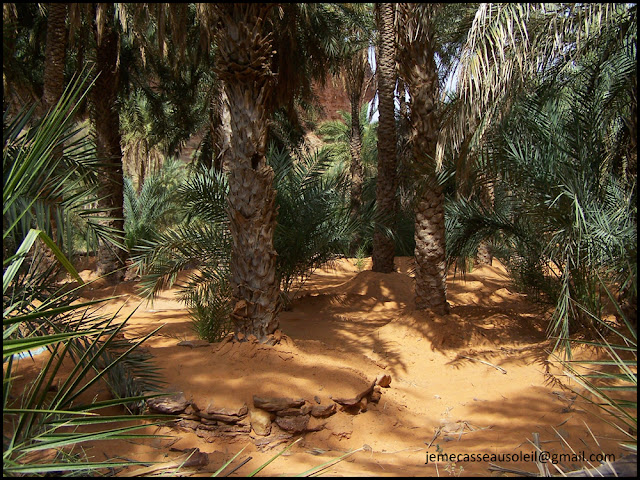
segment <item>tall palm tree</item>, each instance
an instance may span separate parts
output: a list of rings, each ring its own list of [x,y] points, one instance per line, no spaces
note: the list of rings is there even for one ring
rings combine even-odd
[[[444,192],[438,181],[435,157],[439,128],[439,80],[435,57],[436,50],[435,31],[432,21],[435,7],[429,4],[418,7],[400,4],[399,28],[400,56],[399,61],[402,77],[408,85],[411,96],[410,118],[412,129],[411,139],[413,151],[414,169],[421,173],[422,179],[415,200],[415,253],[416,267],[415,280],[416,308],[429,308],[439,315],[448,313],[448,305],[446,301],[445,219],[444,214]]]
[[[45,60],[43,94],[44,109],[47,110],[55,106],[62,95],[65,86],[64,77],[64,67],[65,63],[67,31],[66,29],[67,3],[48,3],[47,8],[47,32],[45,54]],[[58,238],[58,228],[56,220],[55,209],[51,209],[50,214],[51,233],[53,238]],[[54,149],[54,155],[62,157],[63,151],[62,144]],[[57,199],[56,203],[60,203],[61,199]],[[53,257],[49,257],[49,261],[53,261]]]
[[[350,169],[351,185],[350,206],[351,218],[357,218],[362,204],[362,188],[364,180],[363,173],[362,156],[361,152],[362,148],[362,143],[360,119],[360,112],[363,99],[365,84],[365,79],[369,68],[366,49],[361,49],[354,53],[347,59],[344,72],[345,84],[350,103],[351,111],[351,132],[349,139],[351,160]],[[357,243],[358,239],[354,241]]]
[[[413,7],[403,6],[403,18],[397,25],[404,32],[399,36],[403,58],[401,68],[415,92],[411,91],[411,118],[415,125],[414,140],[423,145],[414,155],[425,155],[432,163],[429,168],[438,166],[443,162],[445,147],[456,156],[471,134],[473,140],[464,147],[473,151],[481,141],[488,128],[508,112],[516,94],[532,87],[541,72],[559,72],[585,46],[594,34],[611,23],[616,6],[588,4],[487,4],[475,5],[466,4],[437,8],[425,5]],[[432,225],[440,222],[443,198],[432,174],[427,172],[425,190],[433,198],[416,209],[416,242],[420,239],[433,247],[429,254],[434,260],[428,267],[416,269],[416,304],[423,307],[432,303],[446,312],[446,286],[441,279],[442,263],[436,259],[444,255],[444,235],[441,228]],[[437,77],[429,72],[439,72],[431,61],[437,51],[440,74],[444,78],[454,70],[457,80],[456,94],[461,101],[451,102],[452,107],[440,113],[440,118],[435,124],[430,116],[435,114],[435,105],[443,103],[437,94]],[[435,150],[428,132],[423,130],[428,124],[431,132],[437,132]],[[418,251],[421,247],[417,245],[416,256],[417,264],[426,256]],[[432,291],[428,295],[419,293],[423,287]],[[472,133],[468,128],[471,123],[478,126]],[[465,159],[478,158],[467,153]],[[425,214],[432,222],[424,222]]]
[[[395,4],[385,3],[376,4],[376,20],[379,32],[379,37],[376,74],[378,79],[379,113],[378,142],[378,173],[376,189],[376,199],[378,211],[382,213],[388,220],[387,228],[393,230],[393,220],[397,208],[396,191],[397,187],[396,134],[394,96],[396,80],[395,35],[394,25],[395,13]],[[374,233],[372,259],[373,263],[372,270],[378,272],[389,273],[394,271],[395,243],[379,226]]]
[[[347,30],[347,40],[344,45],[344,60],[340,74],[350,103],[351,111],[351,131],[349,137],[349,147],[351,159],[350,168],[351,187],[350,192],[350,213],[352,220],[358,218],[362,204],[362,192],[364,180],[364,171],[362,161],[362,140],[360,120],[360,114],[365,95],[374,78],[368,59],[368,50],[371,43],[374,26],[374,21],[371,8],[366,5],[358,4],[348,4],[343,7],[350,21]],[[360,239],[355,237],[352,247],[352,254],[357,249]]]
[[[96,67],[98,75],[95,86],[91,93],[96,140],[96,152],[98,157],[104,160],[102,192],[99,206],[110,213],[104,223],[106,228],[116,234],[124,231],[123,194],[123,175],[121,137],[118,106],[118,96],[120,85],[119,50],[118,28],[114,23],[115,9],[113,4],[101,3],[94,6],[95,17],[94,32],[96,47]],[[107,278],[114,282],[123,280],[125,272],[126,251],[102,238],[98,250],[97,266],[99,275],[115,272]]]
[[[224,126],[228,143],[224,157],[224,170],[229,172],[228,212],[233,243],[230,266],[233,312],[231,316],[237,340],[245,340],[253,336],[265,343],[278,326],[277,315],[280,309],[278,280],[276,274],[276,254],[273,244],[273,236],[276,224],[275,192],[273,188],[274,174],[265,157],[271,114],[283,106],[291,118],[295,115],[293,98],[310,93],[311,78],[325,75],[328,60],[339,55],[337,33],[341,18],[337,9],[328,4],[291,4],[279,6],[272,4],[216,4],[202,12],[217,29],[217,43],[216,74],[224,84],[227,119]]]
[[[230,228],[233,241],[230,267],[233,311],[231,317],[234,324],[236,339],[241,340],[253,335],[261,342],[265,342],[278,326],[277,317],[279,310],[279,286],[275,275],[276,253],[273,244],[273,235],[276,225],[275,192],[273,188],[274,173],[265,156],[270,112],[269,107],[274,88],[274,74],[270,68],[273,55],[272,37],[265,25],[271,5],[254,3],[250,4],[218,4],[217,9],[221,19],[218,43],[217,72],[224,84],[230,115],[229,136],[229,192],[228,197]]]

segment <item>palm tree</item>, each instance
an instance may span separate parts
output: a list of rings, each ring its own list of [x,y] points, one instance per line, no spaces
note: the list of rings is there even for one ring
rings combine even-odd
[[[536,4],[482,4],[478,6],[466,5],[441,8],[418,6],[410,14],[408,6],[403,6],[404,18],[398,25],[404,30],[400,40],[402,51],[413,51],[411,43],[430,49],[429,56],[420,48],[415,52],[422,61],[416,62],[411,55],[405,55],[400,63],[405,76],[414,78],[413,87],[423,89],[424,81],[436,88],[435,78],[431,80],[429,70],[437,71],[434,66],[424,68],[436,51],[440,61],[438,66],[443,80],[454,70],[457,79],[456,96],[461,101],[449,102],[449,106],[440,113],[440,120],[430,126],[440,132],[435,149],[421,134],[414,139],[425,144],[419,155],[425,152],[436,167],[442,164],[446,148],[456,156],[461,145],[470,150],[464,156],[469,160],[477,158],[477,147],[492,124],[500,120],[509,110],[517,93],[532,87],[541,72],[560,72],[588,43],[590,36],[612,24],[614,6],[566,4],[551,6]],[[433,254],[438,258],[444,251],[444,236],[436,230],[423,230],[430,224],[422,222],[425,213],[438,219],[444,197],[438,195],[438,187],[432,178],[428,179],[431,184],[424,188],[432,190],[433,200],[426,209],[416,209],[416,241],[421,237],[434,246]],[[437,260],[426,271],[416,270],[416,284],[423,284],[431,289],[440,289],[431,295],[437,305],[446,305],[442,300],[446,295],[444,283],[423,275],[433,275],[442,268]],[[416,111],[442,102],[432,90],[430,98],[420,99],[418,105],[413,105],[415,92],[410,92],[412,97],[411,115],[423,117],[421,124],[426,127],[428,115]],[[423,306],[426,300],[417,293],[416,303]],[[469,129],[470,124],[477,125],[475,132]]]
[[[228,123],[223,126],[229,143],[224,154],[224,171],[228,171],[229,181],[228,208],[231,235],[233,240],[230,268],[233,312],[232,317],[236,340],[246,340],[252,336],[265,343],[278,326],[277,315],[280,309],[278,280],[276,274],[276,253],[272,242],[276,223],[275,192],[273,188],[274,172],[267,162],[265,154],[271,116],[279,108],[283,107],[289,118],[295,120],[294,98],[310,94],[311,78],[325,75],[328,60],[338,56],[338,28],[342,21],[337,8],[326,4],[290,4],[274,8],[275,4],[216,4],[203,12],[204,24],[216,25],[217,36],[216,73],[223,83]]]
[[[395,16],[395,4],[376,4],[376,20],[379,32],[379,37],[376,73],[378,80],[379,114],[378,141],[378,173],[376,189],[377,210],[388,219],[387,228],[393,231],[393,220],[397,208],[396,191],[398,182],[396,168],[396,136],[394,94],[396,81],[395,36],[394,22]],[[372,269],[377,272],[388,273],[394,271],[395,243],[379,226],[374,233],[372,258],[373,264]]]
[[[351,110],[351,131],[349,137],[349,145],[351,161],[350,168],[351,187],[350,192],[350,216],[354,221],[358,218],[362,205],[362,192],[364,180],[364,172],[362,162],[362,141],[360,119],[363,100],[367,90],[373,79],[373,75],[368,60],[368,51],[373,24],[369,8],[365,7],[358,10],[355,23],[349,27],[349,40],[345,43],[344,62],[341,74],[346,92],[349,99]],[[351,249],[351,253],[355,252],[362,241],[356,234]]]
[[[99,203],[100,208],[108,212],[109,217],[103,221],[107,229],[115,233],[124,232],[123,195],[123,176],[121,138],[118,106],[118,95],[120,86],[119,51],[119,42],[117,26],[113,22],[115,12],[114,5],[106,3],[94,5],[95,18],[94,31],[96,46],[96,67],[98,75],[91,97],[93,108],[93,118],[96,134],[96,150],[98,157],[104,160],[102,194]],[[98,274],[102,275],[113,272],[108,278],[113,282],[123,280],[125,272],[126,251],[103,238],[99,246],[97,264]]]
[[[412,129],[412,142],[414,169],[422,173],[422,181],[416,194],[415,207],[415,253],[416,267],[415,280],[416,308],[429,308],[439,315],[448,313],[446,298],[445,221],[444,212],[444,192],[438,180],[435,158],[439,127],[439,81],[435,58],[436,47],[435,38],[435,31],[432,21],[435,7],[431,5],[422,5],[418,7],[411,7],[407,4],[400,4],[399,30],[401,75],[408,85],[411,96],[410,118]]]
[[[273,236],[276,224],[275,193],[273,186],[274,174],[266,159],[267,128],[270,114],[269,106],[274,87],[274,74],[271,70],[271,61],[273,56],[272,37],[265,25],[271,5],[256,4],[217,4],[221,27],[218,42],[217,72],[224,84],[230,114],[229,137],[229,192],[228,197],[230,228],[233,243],[230,267],[233,311],[231,317],[234,323],[236,339],[241,340],[253,335],[262,343],[278,328],[277,315],[280,309],[278,284],[275,273],[276,253],[273,244]]]
[[[363,168],[361,156],[362,142],[360,120],[360,113],[365,84],[366,72],[369,68],[366,49],[361,49],[353,54],[346,62],[344,75],[345,77],[345,84],[351,107],[351,132],[349,136],[350,155],[351,159],[350,170],[351,184],[350,209],[352,218],[357,218],[362,204]],[[354,244],[360,243],[358,239],[355,239]]]

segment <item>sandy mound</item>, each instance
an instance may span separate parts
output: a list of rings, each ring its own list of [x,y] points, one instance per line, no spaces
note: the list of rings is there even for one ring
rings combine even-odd
[[[404,274],[398,273],[380,273],[369,271],[363,271],[350,280],[339,286],[334,288],[335,293],[341,293],[361,295],[372,297],[382,303],[393,302],[396,304],[393,308],[401,308],[413,302],[414,290],[414,282],[412,278]]]

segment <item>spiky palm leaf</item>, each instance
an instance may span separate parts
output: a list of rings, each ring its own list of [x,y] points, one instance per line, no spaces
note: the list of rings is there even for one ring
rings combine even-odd
[[[74,449],[77,444],[93,440],[145,437],[131,432],[147,425],[143,424],[109,429],[105,425],[132,418],[127,416],[96,416],[95,410],[111,406],[131,406],[149,398],[138,394],[158,385],[159,379],[145,356],[136,355],[136,349],[148,336],[139,341],[129,342],[115,339],[127,322],[115,323],[115,315],[105,319],[97,316],[91,307],[98,302],[73,303],[77,298],[76,291],[58,287],[52,277],[29,266],[27,255],[39,239],[63,266],[82,286],[81,278],[51,238],[40,230],[29,230],[14,254],[3,258],[3,362],[5,366],[3,381],[3,419],[6,427],[3,442],[3,472],[13,475],[81,471],[87,473],[104,468],[121,466],[124,462],[87,462],[83,453]],[[56,107],[37,125],[26,133],[20,132],[28,120],[28,116],[19,116],[19,121],[12,130],[4,130],[3,166],[7,166],[3,181],[4,221],[3,238],[14,234],[19,223],[7,220],[7,212],[20,204],[22,198],[31,197],[30,207],[43,194],[47,193],[47,180],[59,175],[66,179],[59,157],[52,155],[55,146],[70,138],[73,125],[73,113],[78,101],[86,94],[85,79],[78,79],[63,95]],[[47,347],[49,357],[32,383],[24,391],[11,393],[17,356],[43,346]],[[117,399],[98,402],[80,402],[79,397],[97,383],[106,379]],[[62,379],[59,374],[61,367],[69,358],[73,362],[72,371]],[[84,426],[100,425],[93,433],[83,433]],[[51,459],[37,456],[42,451],[55,452]],[[24,218],[26,212],[16,210],[17,219]]]
[[[521,96],[491,142],[487,143],[483,151],[488,167],[493,168],[510,194],[511,200],[499,207],[511,206],[512,211],[507,219],[480,220],[487,212],[470,212],[463,201],[458,201],[454,210],[469,222],[452,237],[465,244],[463,237],[475,221],[477,229],[467,238],[469,244],[500,229],[525,241],[529,246],[511,266],[519,264],[529,268],[536,282],[556,284],[547,290],[556,306],[549,330],[551,335],[567,338],[577,328],[593,324],[592,317],[600,318],[605,304],[597,275],[603,276],[610,287],[622,294],[621,285],[627,285],[631,296],[636,290],[636,272],[635,263],[637,244],[636,227],[635,184],[628,182],[626,172],[618,166],[629,160],[627,146],[630,140],[624,133],[625,118],[629,115],[629,97],[635,71],[635,51],[624,42],[605,43],[600,49],[595,48],[559,78],[550,79],[534,94]],[[586,315],[576,304],[583,305],[592,315]],[[549,275],[557,271],[557,279]]]

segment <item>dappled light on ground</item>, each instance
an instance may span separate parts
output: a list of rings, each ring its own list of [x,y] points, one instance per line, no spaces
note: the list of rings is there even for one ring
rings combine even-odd
[[[392,377],[390,388],[383,388],[379,402],[356,414],[340,411],[327,419],[322,430],[302,434],[304,439],[260,473],[265,475],[298,474],[353,449],[369,446],[327,470],[326,474],[350,476],[361,475],[399,476],[446,475],[446,463],[425,465],[426,452],[485,454],[532,452],[532,432],[538,432],[545,450],[562,454],[568,451],[559,434],[577,451],[620,454],[621,434],[588,412],[592,409],[547,375],[552,371],[545,334],[547,311],[513,289],[503,267],[498,264],[477,268],[463,278],[450,276],[447,287],[451,313],[443,317],[414,309],[410,258],[397,258],[397,273],[381,274],[355,268],[355,260],[344,259],[316,272],[296,295],[289,310],[280,315],[281,343],[277,345],[217,343],[198,348],[177,345],[184,340],[196,340],[186,310],[174,297],[175,290],[162,293],[151,306],[135,295],[135,282],[124,283],[112,292],[96,287],[89,295],[128,294],[110,302],[106,310],[121,308],[124,315],[134,311],[125,335],[141,335],[165,323],[164,327],[145,344],[167,381],[169,391],[179,391],[201,408],[213,406],[234,409],[246,404],[253,409],[253,396],[303,398],[326,406],[335,399],[354,397],[382,373]],[[254,459],[233,474],[245,476],[296,438],[261,449],[259,436],[253,433],[205,440],[190,430],[164,427],[146,432],[173,436],[166,439],[134,439],[117,443],[92,443],[87,452],[98,459],[123,457],[137,460],[167,462],[173,454],[171,449],[198,448],[209,455],[209,464],[196,472],[207,476],[246,445],[240,460],[250,455]],[[464,475],[487,475],[489,465],[485,462],[456,464]],[[537,472],[533,462],[515,462],[503,466]],[[600,447],[590,435],[586,424],[594,432]],[[197,470],[185,468],[183,474],[193,474]],[[581,466],[566,463],[567,469]]]

